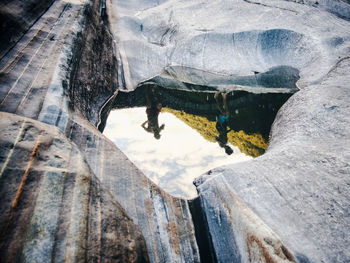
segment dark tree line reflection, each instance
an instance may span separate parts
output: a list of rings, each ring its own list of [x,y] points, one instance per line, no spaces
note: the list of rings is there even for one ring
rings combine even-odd
[[[227,154],[232,154],[233,150],[228,144],[229,142],[239,147],[254,147],[262,149],[242,151],[249,155],[257,156],[263,153],[267,147],[263,146],[255,146],[248,140],[252,140],[258,135],[264,140],[267,146],[271,126],[279,109],[292,94],[290,93],[270,93],[254,94],[243,91],[217,92],[210,91],[210,92],[168,89],[151,83],[138,87],[134,92],[119,92],[114,103],[114,108],[146,107],[146,121],[141,124],[145,131],[153,133],[155,139],[161,139],[161,132],[164,128],[165,124],[159,125],[158,118],[161,111],[165,108],[169,111],[180,111],[190,126],[195,126],[197,130],[202,130],[209,126],[206,122],[211,123],[215,122],[216,133],[214,138],[218,145],[224,149]],[[191,121],[187,116],[198,116],[202,117],[202,124],[195,124],[191,125]],[[241,136],[234,140],[231,138]]]

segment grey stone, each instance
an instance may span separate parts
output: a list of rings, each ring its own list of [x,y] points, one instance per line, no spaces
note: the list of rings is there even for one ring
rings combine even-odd
[[[115,201],[107,189],[102,186],[92,171],[76,145],[67,139],[65,135],[56,127],[16,115],[2,112],[0,116],[0,127],[2,134],[0,141],[1,153],[0,190],[1,202],[0,234],[1,232],[0,251],[2,262],[62,262],[67,260],[71,262],[144,262],[148,261],[146,245],[140,230],[126,213],[124,209]]]
[[[3,36],[8,39],[1,43],[0,77],[1,143],[0,157],[1,215],[1,256],[8,261],[62,262],[68,257],[70,261],[169,262],[229,261],[255,262],[348,262],[350,258],[348,249],[349,203],[349,95],[350,9],[347,1],[331,0],[308,1],[226,0],[211,2],[201,0],[181,1],[141,1],[57,0],[50,6],[50,0],[33,12],[25,8],[9,9],[7,0],[0,5],[2,19],[10,23],[20,16],[29,20],[21,26]],[[270,145],[265,155],[248,162],[214,169],[196,180],[199,197],[192,202],[173,197],[158,187],[139,171],[114,144],[100,133],[119,89],[131,90],[148,81],[180,88],[189,83],[207,86],[207,91],[243,89],[253,92],[272,92],[280,88],[296,90],[294,86],[281,86],[285,80],[300,78],[296,84],[299,91],[281,108],[272,128]],[[23,1],[11,1],[11,6],[20,6]],[[40,3],[33,0],[24,4]]]

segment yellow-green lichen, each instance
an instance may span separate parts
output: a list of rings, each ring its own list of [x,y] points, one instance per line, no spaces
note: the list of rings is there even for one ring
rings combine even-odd
[[[256,157],[261,155],[266,151],[268,143],[261,134],[256,133],[252,134],[247,134],[244,130],[237,131],[231,130],[228,134],[228,141],[233,145],[237,146],[241,152],[253,157]],[[206,117],[198,116],[186,113],[182,111],[175,110],[167,108],[163,108],[163,111],[170,113],[174,115],[178,118],[184,122],[189,126],[197,131],[207,140],[211,142],[216,142],[216,138],[219,134],[216,128],[216,122],[208,120]]]

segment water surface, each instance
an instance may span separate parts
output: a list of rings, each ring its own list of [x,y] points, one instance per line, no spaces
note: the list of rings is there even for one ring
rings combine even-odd
[[[161,138],[158,140],[154,138],[153,134],[145,132],[141,125],[147,118],[145,111],[146,107],[114,110],[110,113],[104,133],[109,138],[127,155],[130,160],[134,162],[139,169],[159,186],[168,192],[174,195],[189,198],[196,196],[196,191],[192,182],[195,178],[211,169],[223,165],[248,160],[252,158],[240,152],[238,147],[229,144],[234,151],[232,155],[227,155],[224,150],[215,142],[211,142],[205,139],[195,130],[190,127],[172,114],[164,111],[159,114],[159,123],[165,124],[165,128],[161,132]]]
[[[261,155],[267,150],[271,125],[279,109],[292,93],[270,93],[256,94],[243,91],[226,92],[200,91],[177,90],[160,87],[152,84],[139,87],[134,92],[119,92],[114,105],[114,110],[109,114],[104,134],[112,140],[144,174],[165,190],[173,195],[190,198],[196,196],[196,190],[192,183],[195,178],[215,167],[244,161]],[[160,114],[156,108],[162,106]]]

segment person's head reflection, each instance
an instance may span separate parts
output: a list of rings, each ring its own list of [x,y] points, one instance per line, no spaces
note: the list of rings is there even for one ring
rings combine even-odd
[[[158,121],[159,112],[160,113],[162,109],[162,105],[158,100],[155,93],[156,93],[156,86],[154,85],[148,85],[145,89],[146,104],[147,108],[146,109],[147,119],[141,126],[148,132],[153,133],[156,139],[160,139],[161,136],[160,131],[164,129],[165,125],[163,123],[160,127]]]
[[[214,96],[218,109],[218,113],[216,117],[217,120],[216,124],[216,128],[219,133],[219,135],[216,139],[220,147],[224,148],[226,154],[231,155],[233,152],[232,148],[228,145],[227,146],[228,140],[228,139],[227,135],[230,130],[228,130],[229,112],[229,110],[227,104],[227,93],[224,93],[216,92]],[[220,99],[220,94],[221,96],[222,99]]]

